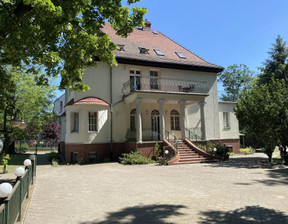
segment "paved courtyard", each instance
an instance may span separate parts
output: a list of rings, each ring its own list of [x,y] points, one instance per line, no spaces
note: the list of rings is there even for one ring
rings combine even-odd
[[[78,166],[62,166],[58,167],[44,166],[38,166],[37,175],[37,180],[32,198],[28,209],[23,221],[26,224],[62,224],[131,223],[234,223],[265,223],[288,223],[288,169],[280,166],[272,168],[266,163],[267,157],[261,154],[256,154],[251,156],[235,156],[228,162],[203,164],[166,166],[147,165],[137,166],[125,166],[115,163]]]

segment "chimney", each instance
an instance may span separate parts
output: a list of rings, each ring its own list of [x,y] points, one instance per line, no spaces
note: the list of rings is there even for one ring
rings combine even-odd
[[[147,18],[144,23],[143,30],[151,30],[151,22],[147,21]]]

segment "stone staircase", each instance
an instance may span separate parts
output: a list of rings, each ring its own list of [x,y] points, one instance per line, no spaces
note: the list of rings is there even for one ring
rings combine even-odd
[[[191,148],[186,143],[179,139],[178,144],[179,159],[177,162],[173,163],[173,165],[188,164],[200,163],[205,162],[209,162],[216,161],[212,159],[204,156],[198,153]]]

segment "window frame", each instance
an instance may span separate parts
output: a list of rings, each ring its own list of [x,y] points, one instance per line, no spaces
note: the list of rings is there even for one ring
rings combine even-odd
[[[95,111],[91,112],[89,110],[88,115],[88,132],[98,132],[98,111]],[[94,113],[92,114],[96,116],[92,116],[91,117],[91,113]]]
[[[171,110],[170,115],[170,129],[174,131],[179,131],[181,130],[180,123],[180,113],[176,110],[172,109],[174,110]]]
[[[229,129],[231,127],[230,124],[230,119],[229,112],[223,112],[223,125],[224,129]]]
[[[79,112],[72,112],[71,115],[71,133],[79,133],[79,116],[80,116]]]

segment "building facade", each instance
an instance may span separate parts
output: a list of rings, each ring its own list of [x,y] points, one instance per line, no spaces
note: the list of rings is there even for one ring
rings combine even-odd
[[[120,48],[115,53],[118,66],[111,67],[107,64],[99,61],[96,68],[87,68],[84,74],[84,83],[90,84],[90,90],[86,92],[65,91],[65,114],[62,118],[62,150],[66,157],[67,162],[78,162],[83,160],[87,162],[95,160],[100,161],[118,158],[122,153],[136,150],[147,156],[153,156],[155,143],[159,142],[161,146],[165,144],[165,140],[172,136],[184,140],[204,142],[209,141],[220,141],[230,147],[232,151],[238,152],[240,147],[238,122],[233,111],[234,104],[230,102],[218,102],[217,89],[217,73],[221,72],[224,68],[207,62],[159,32],[151,30],[151,23],[147,22],[142,29],[136,29],[126,38],[122,38],[116,35],[108,23],[103,29]]]

